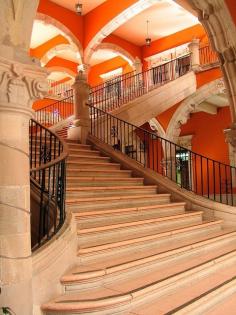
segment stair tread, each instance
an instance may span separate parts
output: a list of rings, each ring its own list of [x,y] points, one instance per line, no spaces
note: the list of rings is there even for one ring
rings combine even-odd
[[[157,188],[157,186],[155,185],[149,185],[151,186],[146,185],[144,186],[116,186],[102,187],[93,187],[95,186],[87,187],[68,187],[67,190],[70,191],[80,191],[101,190],[111,190],[128,189],[134,189],[143,190],[153,188]]]
[[[143,178],[134,177],[128,178],[130,177],[126,177],[122,178],[124,177],[113,178],[104,176],[103,178],[102,176],[100,177],[92,176],[88,177],[72,176],[67,176],[67,179],[72,179],[72,178],[76,179],[80,179],[81,181],[84,180],[88,180],[105,181],[103,180],[112,181],[120,181],[124,180],[131,181],[140,181],[142,180],[143,182]]]
[[[190,210],[188,213],[186,212],[182,214],[173,215],[155,218],[152,218],[141,220],[129,222],[114,224],[107,224],[107,225],[103,223],[102,226],[99,225],[95,227],[89,228],[79,228],[78,233],[78,234],[89,233],[107,231],[118,229],[120,229],[130,227],[138,227],[141,225],[152,225],[150,224],[166,221],[172,220],[180,218],[184,218],[193,216],[197,216],[202,215],[203,211],[194,211],[190,212]]]
[[[181,308],[182,305],[186,303],[191,303],[195,300],[199,300],[201,304],[200,297],[208,293],[208,291],[213,291],[217,289],[221,284],[231,280],[236,274],[235,265],[229,267],[226,272],[222,269],[209,275],[204,278],[202,278],[198,281],[191,283],[191,290],[189,285],[181,288],[180,292],[176,291],[170,295],[159,298],[154,300],[146,305],[144,303],[138,307],[136,307],[131,311],[135,314],[142,315],[151,315],[155,314],[166,315],[174,314],[175,309]],[[220,314],[214,310],[212,312],[204,312],[204,315],[226,315],[235,314],[235,308],[231,308],[231,312],[227,313],[228,307],[227,309],[222,307]],[[236,305],[235,301],[231,305]]]
[[[167,230],[159,232],[155,231],[148,232],[143,236],[138,236],[134,237],[133,235],[124,236],[121,234],[119,234],[119,241],[110,239],[106,242],[102,240],[97,240],[97,244],[89,245],[88,243],[82,248],[81,244],[77,254],[85,254],[90,253],[96,251],[110,250],[116,248],[133,245],[133,244],[137,244],[146,243],[147,241],[160,239],[167,236],[171,236],[176,235],[180,233],[184,233],[189,231],[198,230],[206,227],[218,225],[222,223],[222,220],[216,220],[212,221],[204,221],[197,224],[193,224],[186,226],[172,229],[168,228]]]
[[[76,302],[83,301],[100,300],[104,299],[105,305],[108,297],[114,297],[114,291],[117,296],[130,296],[133,298],[137,297],[149,291],[149,290],[153,292],[154,288],[161,287],[168,283],[172,283],[180,278],[190,274],[197,274],[198,276],[199,269],[203,269],[213,265],[216,261],[219,262],[223,257],[236,256],[236,244],[230,244],[232,245],[225,246],[213,252],[210,251],[203,253],[199,256],[181,260],[177,263],[175,262],[167,268],[163,267],[152,270],[148,270],[137,277],[133,279],[121,279],[110,284],[106,284],[102,287],[82,291],[74,293],[68,293],[55,299],[52,303],[60,304],[62,308],[68,306],[67,302],[71,302],[70,307],[74,307],[79,309],[82,305],[76,305]],[[199,287],[199,283],[203,291],[207,291],[209,287],[213,287],[236,274],[235,266],[230,266],[226,273],[221,263],[221,266],[220,272],[217,277],[212,277],[212,274],[206,274],[204,279],[191,280],[191,292],[194,284]],[[160,303],[154,303],[161,307],[163,297],[159,299]],[[189,298],[189,295],[185,296],[185,300]],[[183,296],[182,289],[179,295]],[[116,300],[114,298],[114,305],[116,304]],[[204,282],[204,286],[202,286],[202,282]],[[91,309],[93,306],[91,302]],[[210,279],[214,281],[209,281]]]
[[[150,262],[152,258],[158,257],[159,258],[164,257],[167,255],[172,255],[176,253],[184,250],[188,250],[194,248],[199,247],[207,243],[213,243],[219,239],[226,238],[232,236],[236,236],[236,229],[222,229],[222,230],[209,233],[206,235],[196,236],[178,241],[178,245],[174,242],[151,248],[140,251],[134,252],[131,257],[130,255],[125,253],[113,256],[112,255],[112,259],[108,259],[100,258],[95,261],[83,263],[69,272],[63,277],[63,281],[70,281],[74,278],[76,281],[76,275],[93,273],[102,270],[106,270],[106,274],[108,269],[114,272],[120,270],[120,267],[124,266],[123,269],[127,268],[127,264],[131,267],[137,265],[143,261]]]
[[[131,212],[137,213],[138,212],[151,210],[155,209],[168,208],[179,206],[185,206],[185,202],[173,202],[169,203],[161,204],[142,206],[137,206],[120,208],[102,209],[95,210],[93,209],[88,209],[85,211],[81,210],[77,213],[78,212],[73,212],[76,217],[84,217],[93,215],[94,216],[104,216],[112,214],[114,216],[118,215],[122,215],[126,212],[130,213]]]
[[[102,165],[106,166],[111,165],[120,165],[119,163],[109,162],[91,162],[87,161],[89,162],[77,161],[67,160],[67,162],[65,163],[70,164],[75,164],[88,165],[86,164],[91,165]]]
[[[67,168],[67,170],[71,171],[82,172],[86,172],[103,173],[130,173],[133,171],[127,170],[105,170],[95,169],[91,169],[75,168]]]
[[[73,198],[67,198],[67,201],[66,201],[68,204],[73,203],[85,201],[91,202],[98,201],[104,201],[117,200],[136,199],[149,198],[153,198],[170,197],[171,195],[167,193],[162,193],[164,194],[159,194],[141,195],[134,195],[118,196],[114,196],[96,197],[91,197]]]

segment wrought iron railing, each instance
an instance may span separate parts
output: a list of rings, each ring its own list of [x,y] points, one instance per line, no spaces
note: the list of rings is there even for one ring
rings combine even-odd
[[[66,177],[65,162],[67,155],[67,145],[54,133],[31,118],[29,127],[30,141],[30,168],[31,190],[31,233],[32,251],[38,248],[54,236],[62,226],[65,220],[65,191]]]
[[[50,95],[62,98],[65,98],[69,96],[68,93],[72,90],[71,85],[71,84],[64,82],[57,81],[48,79],[48,81],[47,79],[49,87],[48,94]]]
[[[190,63],[190,54],[179,57],[168,62],[138,74],[131,73],[125,74],[105,83],[96,87],[92,88],[90,95],[89,101],[92,106],[98,107],[106,112],[111,111],[147,93],[155,88],[165,84],[178,78],[189,72],[191,70]]]
[[[98,108],[90,106],[91,120],[91,135],[108,144],[140,163],[145,167],[149,168],[177,183],[181,187],[212,200],[229,205],[236,205],[235,197],[236,189],[236,168],[209,158],[180,146],[153,133],[122,120]]]
[[[135,75],[134,72],[127,73],[112,79],[100,85],[91,88],[89,99],[90,105],[98,107],[106,111],[111,111],[131,101],[136,98],[145,94],[159,86],[163,85],[180,77],[189,72],[191,68],[190,65],[190,55],[188,54],[161,65]],[[36,119],[41,123],[48,126],[56,124],[58,122],[67,118],[73,114],[73,90],[67,90],[67,97],[43,108],[36,111]]]
[[[35,119],[45,126],[49,127],[73,115],[74,109],[74,101],[73,90],[69,90],[68,92],[67,90],[68,95],[67,97],[63,99],[53,103],[45,107],[35,111]]]
[[[219,64],[219,60],[216,52],[213,51],[211,47],[207,44],[202,46],[199,48],[199,51],[200,65],[204,67],[205,66],[215,65]]]

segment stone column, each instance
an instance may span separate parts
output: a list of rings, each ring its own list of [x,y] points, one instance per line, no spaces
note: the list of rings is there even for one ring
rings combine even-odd
[[[191,53],[191,66],[193,71],[195,71],[199,70],[200,65],[199,48],[199,39],[193,39],[191,43],[188,45],[190,53]]]
[[[136,56],[135,61],[133,64],[134,70],[135,68],[135,73],[137,74],[142,72],[142,65],[141,60],[137,57]]]
[[[82,144],[86,144],[86,142],[90,126],[90,123],[89,108],[87,105],[88,100],[89,96],[90,88],[89,84],[87,82],[87,76],[81,71],[80,71],[75,80],[75,82],[73,86],[72,86],[74,90],[74,112],[75,120],[73,121],[73,125],[68,131],[68,138],[72,140],[77,140],[81,142]]]
[[[13,61],[0,57],[0,169],[0,262],[1,278],[0,308],[4,306],[10,308],[17,314],[32,315],[32,271],[31,248],[30,214],[29,141],[29,120],[33,114],[31,106],[33,101],[43,96],[47,89],[47,85],[45,79],[45,72],[37,66],[27,57],[22,58],[18,56],[17,60],[24,59],[23,63],[19,61]],[[26,59],[29,63],[24,63]]]

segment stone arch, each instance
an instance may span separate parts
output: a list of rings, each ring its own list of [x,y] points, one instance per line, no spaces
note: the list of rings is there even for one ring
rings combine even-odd
[[[100,43],[93,52],[94,53],[98,51],[98,50],[107,49],[112,51],[116,53],[122,57],[126,60],[127,60],[130,65],[134,68],[135,66],[135,62],[137,62],[137,59],[133,57],[130,53],[123,48],[116,44],[110,43]],[[92,53],[91,57],[91,59],[93,55]]]
[[[81,60],[81,56],[77,46],[73,43],[69,43],[71,44],[60,44],[56,46],[55,46],[50,49],[41,57],[40,61],[42,66],[46,65],[47,63],[61,51],[67,50],[72,51],[79,54],[80,56],[80,62]]]
[[[232,123],[233,128],[236,129],[236,80],[234,79],[236,71],[236,40],[235,35],[236,31],[236,27],[233,21],[227,6],[224,0],[207,0],[203,1],[199,0],[187,0],[193,9],[197,12],[199,20],[202,24],[207,32],[208,36],[213,48],[218,54],[222,69],[225,83],[228,93],[229,102],[231,111]]]
[[[42,21],[43,23],[52,25],[57,28],[62,32],[62,34],[69,42],[73,47],[76,47],[80,55],[82,61],[83,59],[83,49],[82,45],[76,36],[63,24],[57,20],[50,16],[46,15],[47,14],[37,12],[35,19],[36,20]]]
[[[183,101],[177,109],[173,115],[169,123],[166,133],[168,139],[176,143],[179,137],[181,130],[180,131],[181,125],[185,124],[189,118],[190,114],[204,101],[211,96],[215,94],[224,93],[225,91],[225,87],[223,78],[221,78],[204,85],[200,88],[194,93]]]
[[[163,138],[166,138],[166,133],[164,129],[157,119],[155,118],[153,118],[148,121],[149,125],[152,130],[157,132],[157,135]]]
[[[50,73],[54,71],[64,72],[69,76],[72,78],[76,78],[74,77],[78,74],[77,73],[68,68],[67,68],[60,66],[53,66],[51,67],[47,67],[48,72]]]
[[[134,16],[148,8],[159,1],[160,0],[140,0],[135,3],[119,14],[114,18],[107,23],[92,39],[87,46],[84,53],[84,60],[85,64],[89,64],[90,62],[91,57],[93,53],[96,49],[97,47],[102,41],[105,38],[110,34],[116,29],[127,21]]]

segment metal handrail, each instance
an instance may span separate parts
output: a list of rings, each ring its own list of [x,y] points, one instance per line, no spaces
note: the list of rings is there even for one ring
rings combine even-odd
[[[53,237],[61,228],[65,220],[65,198],[66,176],[65,163],[68,153],[68,149],[67,145],[63,140],[59,138],[57,134],[45,127],[34,119],[31,119],[29,128],[30,132],[30,171],[31,193],[31,234],[32,250],[36,250]]]
[[[207,157],[185,148],[144,129],[129,123],[110,114],[101,109],[89,105],[91,117],[91,128],[90,133],[100,140],[110,145],[140,163],[145,167],[149,168],[170,179],[181,187],[207,198],[218,202],[233,206],[236,204],[236,172],[236,167],[228,165],[219,161]]]
[[[106,111],[110,111],[119,107],[131,101],[136,98],[145,94],[154,89],[188,73],[191,69],[190,64],[190,53],[172,60],[161,65],[142,72],[137,74],[133,71],[119,76],[110,80],[109,80],[102,84],[91,88],[89,98],[90,105],[96,106]],[[50,126],[72,115],[73,115],[73,106],[70,105],[74,103],[73,90],[67,90],[68,96],[65,98],[36,111],[36,119],[41,122]]]

